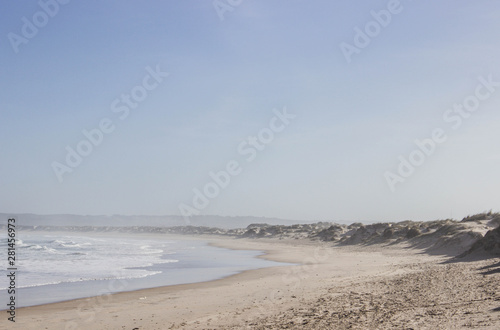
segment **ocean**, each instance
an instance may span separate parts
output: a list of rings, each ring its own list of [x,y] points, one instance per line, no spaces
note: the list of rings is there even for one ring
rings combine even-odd
[[[32,232],[22,234],[16,242],[16,264],[17,268],[16,287],[16,295],[17,307],[23,307],[126,291],[163,286],[207,281],[222,278],[247,270],[267,267],[287,265],[258,258],[263,252],[243,250],[233,250],[209,246],[207,242],[196,240],[175,239],[145,234],[110,234],[88,235],[81,233],[73,233]],[[7,301],[7,278],[5,274],[0,282],[1,301]],[[0,240],[1,250],[7,251],[7,238]]]

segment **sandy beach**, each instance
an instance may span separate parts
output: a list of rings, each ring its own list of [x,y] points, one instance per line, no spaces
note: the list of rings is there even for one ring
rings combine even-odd
[[[333,246],[329,243],[306,240],[206,238],[214,246],[236,249],[262,250],[267,253],[261,257],[271,260],[294,263],[298,265],[275,267],[248,271],[222,279],[208,282],[155,288],[18,309],[15,327],[4,316],[0,322],[1,329],[238,329],[332,329],[355,328],[361,329],[414,328],[486,328],[496,329],[500,327],[500,296],[497,291],[496,259],[455,263],[444,263],[449,257],[425,254],[422,250],[406,248],[400,244],[393,246]]]

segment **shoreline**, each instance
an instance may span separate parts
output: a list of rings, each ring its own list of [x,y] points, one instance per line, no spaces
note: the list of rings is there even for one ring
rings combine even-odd
[[[57,304],[61,304],[86,300],[90,299],[94,299],[100,296],[116,295],[149,290],[154,290],[164,288],[168,288],[180,286],[196,285],[197,284],[214,282],[226,279],[230,277],[239,275],[243,273],[263,269],[281,267],[287,267],[297,265],[298,263],[291,261],[278,261],[271,258],[268,256],[273,252],[257,248],[242,248],[229,244],[229,245],[221,243],[226,240],[233,240],[233,238],[228,238],[224,237],[220,238],[208,237],[206,238],[197,236],[189,237],[179,237],[175,235],[168,235],[168,238],[173,240],[198,241],[206,242],[208,246],[239,251],[258,251],[263,253],[251,258],[257,258],[279,263],[283,263],[283,265],[267,266],[255,268],[239,271],[238,273],[234,274],[225,275],[221,277],[213,279],[200,281],[168,285],[164,285],[148,288],[143,288],[102,294],[102,295],[83,297],[53,302],[20,307],[15,310],[19,310]],[[59,285],[57,284],[46,284],[44,286]],[[6,311],[8,309],[1,309],[0,312]],[[156,237],[157,235],[145,234]],[[20,289],[25,289],[25,287]]]
[[[142,277],[108,279],[102,278],[29,286],[16,288],[17,301],[24,302],[17,309],[32,307],[84,299],[94,298],[100,296],[178,285],[208,282],[225,278],[248,270],[287,265],[272,261],[266,258],[261,258],[266,251],[250,249],[231,249],[211,243],[211,238],[193,237],[179,237],[175,235],[147,234],[135,235],[116,235],[121,238],[126,237],[184,242],[195,248],[192,252],[179,252],[184,264],[177,268],[169,269],[161,268],[163,264],[153,264],[137,268],[152,271],[162,270],[159,274],[155,274]],[[217,266],[207,267],[205,260],[220,260]],[[62,232],[57,234],[68,236],[88,236]],[[102,234],[96,236],[107,238],[115,235]],[[169,259],[172,255],[168,253],[162,256]],[[196,258],[196,254],[202,252],[203,257]],[[44,298],[48,292],[52,297]],[[206,272],[196,274],[197,270]],[[0,311],[8,310],[0,307]],[[197,266],[192,266],[194,261]]]
[[[368,283],[379,281],[386,283],[399,276],[417,276],[424,269],[444,269],[440,263],[449,258],[424,254],[421,250],[405,248],[401,246],[351,246],[333,247],[331,243],[296,240],[215,238],[200,236],[199,240],[205,240],[214,246],[239,250],[254,250],[265,251],[258,258],[281,262],[292,262],[296,265],[272,267],[249,270],[212,281],[167,286],[123,292],[107,295],[17,309],[16,328],[31,329],[83,329],[91,327],[102,329],[136,328],[143,329],[175,329],[240,328],[248,326],[260,329],[261,320],[272,324],[289,311],[306,309],[328,293],[327,298],[342,296],[346,292],[363,288],[369,289]],[[7,326],[6,319],[1,319],[0,327]]]
[[[244,270],[236,274],[232,274],[215,279],[191,283],[178,284],[118,292],[96,296],[86,297],[67,300],[49,303],[16,308],[17,316],[16,326],[23,324],[23,328],[28,329],[39,329],[30,323],[25,324],[23,319],[26,314],[34,314],[32,320],[46,321],[44,316],[46,313],[61,312],[66,313],[69,311],[74,310],[79,319],[83,322],[81,326],[77,326],[79,322],[72,321],[63,327],[59,325],[48,329],[85,329],[85,324],[89,325],[94,319],[94,315],[101,311],[104,307],[103,305],[113,301],[132,300],[136,300],[153,295],[170,293],[175,294],[188,290],[195,290],[221,286],[227,282],[244,281],[247,277],[262,276],[275,268],[291,267],[298,265],[298,261],[293,258],[285,258],[289,261],[281,260],[279,261],[272,257],[276,251],[264,249],[256,246],[250,246],[242,247],[239,243],[240,239],[224,237],[185,236],[148,234],[143,234],[146,236],[185,240],[204,241],[210,246],[234,250],[243,250],[260,251],[263,253],[253,257],[286,264],[283,265]],[[0,330],[2,325],[4,320],[0,320]]]

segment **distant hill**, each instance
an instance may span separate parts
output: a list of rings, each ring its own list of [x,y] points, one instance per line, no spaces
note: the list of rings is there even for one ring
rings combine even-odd
[[[197,226],[215,227],[225,229],[246,228],[249,224],[264,223],[271,225],[291,225],[308,222],[306,221],[300,221],[271,218],[247,216],[239,216],[235,217],[227,216],[191,216],[188,223],[182,216],[143,216],[111,215],[113,216],[60,214],[50,215],[26,214],[16,214],[0,213],[0,216],[5,219],[15,217],[18,225],[29,226],[104,226],[118,227],[139,226],[169,227],[190,225]]]

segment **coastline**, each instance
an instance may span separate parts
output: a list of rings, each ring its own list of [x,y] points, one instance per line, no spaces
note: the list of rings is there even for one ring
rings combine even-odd
[[[155,260],[149,260],[147,265],[142,261],[131,262],[128,267],[121,262],[123,270],[107,271],[117,277],[97,276],[88,272],[85,267],[79,266],[83,273],[73,270],[73,276],[79,276],[81,280],[71,280],[58,283],[56,278],[52,281],[45,278],[46,284],[28,285],[32,282],[27,278],[21,282],[27,286],[16,288],[16,301],[17,309],[92,297],[130,291],[176,285],[212,281],[248,270],[282,265],[262,258],[256,258],[263,252],[251,250],[233,250],[210,245],[208,241],[198,237],[190,239],[183,237],[144,234],[128,235],[117,235],[104,234],[90,236],[63,232],[48,238],[40,238],[36,236],[31,239],[45,246],[41,239],[46,239],[48,243],[52,243],[55,238],[63,237],[68,243],[61,241],[56,242],[67,244],[85,245],[100,244],[100,242],[94,242],[88,243],[88,239],[99,237],[107,239],[112,238],[134,238],[136,246],[151,248],[151,246],[164,249],[161,256]],[[127,277],[124,272],[128,269],[146,271],[153,273],[147,276]],[[91,254],[90,261],[101,256],[92,256],[93,251],[85,250],[84,254]],[[173,259],[172,262],[162,262],[166,259]],[[133,261],[138,257],[130,256]],[[51,246],[46,249],[52,249],[57,248]]]
[[[423,269],[444,266],[439,264],[448,258],[423,254],[421,250],[403,248],[399,246],[376,246],[364,247],[356,246],[334,247],[329,243],[304,240],[250,239],[217,238],[201,236],[197,238],[208,241],[210,245],[239,250],[259,250],[265,253],[258,257],[273,261],[293,263],[297,265],[273,267],[250,270],[212,281],[152,288],[17,309],[15,328],[32,329],[85,329],[89,327],[103,329],[137,328],[142,329],[190,329],[259,327],[259,319],[272,324],[277,316],[295,309],[305,309],[327,293],[331,296],[342,295],[343,290],[366,288],[366,283],[376,281],[390,281],[393,277],[417,274]],[[4,317],[0,322],[0,328],[13,327]]]
[[[122,268],[118,270],[100,267],[101,272],[90,272],[86,262],[88,258],[91,264],[101,256],[97,252],[85,250],[83,254],[91,256],[82,261],[82,265],[75,265],[76,269],[70,270],[76,280],[58,283],[50,277],[38,279],[47,283],[43,285],[28,285],[34,281],[27,277],[19,282],[28,286],[16,288],[17,309],[92,297],[151,288],[210,281],[226,277],[246,270],[283,265],[263,258],[256,258],[263,252],[251,250],[233,250],[210,245],[208,240],[198,238],[192,239],[158,235],[141,234],[131,235],[112,235],[106,234],[95,236],[90,236],[71,233],[59,233],[69,242],[79,242],[74,244],[102,245],[102,243],[89,240],[98,237],[115,243],[116,238],[134,237],[134,246],[148,248],[163,249],[161,256],[154,250],[156,255],[154,260],[150,258],[150,254],[143,254],[149,261],[141,261],[141,254],[135,254],[129,255],[121,253],[116,254],[120,259],[116,261]],[[129,270],[133,271],[137,270],[151,273],[146,276],[139,273],[137,277],[127,275]],[[52,243],[56,236],[47,238],[42,238]],[[42,239],[36,236],[31,240],[38,242]],[[113,274],[112,277],[98,274]],[[173,262],[162,262],[169,259]],[[3,288],[0,297],[4,296]],[[102,253],[108,253],[103,248]],[[115,262],[108,257],[109,262]],[[125,259],[132,260],[125,263]],[[65,251],[66,255],[72,255]]]

